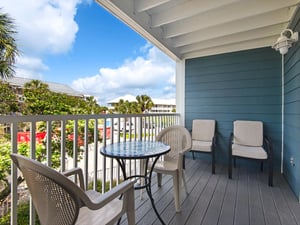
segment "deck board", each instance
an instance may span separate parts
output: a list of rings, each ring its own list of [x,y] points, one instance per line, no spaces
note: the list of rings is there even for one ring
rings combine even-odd
[[[261,193],[259,189],[259,186],[256,173],[253,172],[249,174],[249,178],[250,182],[248,183],[249,191],[249,208],[250,220],[250,224],[255,225],[264,225],[265,223],[265,221],[262,206]]]
[[[176,214],[173,196],[173,185],[171,176],[163,176],[163,184],[161,188],[157,187],[157,183],[155,174],[152,180],[152,191],[156,206],[166,224],[171,225],[276,225],[300,225],[300,205],[296,197],[291,190],[284,177],[280,174],[274,174],[274,187],[269,187],[267,181],[267,172],[260,172],[259,168],[247,168],[247,166],[240,165],[233,170],[233,179],[228,179],[227,171],[227,167],[223,165],[217,165],[215,175],[211,174],[211,164],[206,161],[196,159],[186,158],[186,177],[189,194],[187,196],[182,189],[182,197],[181,212]],[[136,191],[136,224],[141,225],[159,225],[160,223],[156,216],[146,193],[143,194],[144,198],[140,200],[140,191]],[[126,217],[123,217],[121,225],[127,225]]]

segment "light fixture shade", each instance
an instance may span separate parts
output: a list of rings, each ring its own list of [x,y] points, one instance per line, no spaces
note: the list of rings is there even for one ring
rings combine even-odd
[[[284,46],[280,48],[279,51],[281,55],[285,55],[288,51],[288,47],[286,46]]]
[[[278,51],[283,55],[287,53],[289,48],[293,45],[291,44],[295,42],[298,40],[298,32],[293,32],[293,31],[289,29],[286,29],[282,31],[280,37],[277,39],[276,43],[271,47]]]

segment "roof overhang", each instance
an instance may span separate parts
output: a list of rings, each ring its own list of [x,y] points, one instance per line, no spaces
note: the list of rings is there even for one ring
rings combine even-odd
[[[250,49],[271,46],[279,36],[282,30],[289,27],[289,24],[299,3],[298,0],[203,0],[112,0],[95,0],[102,6],[113,14],[158,48],[175,60],[180,59],[192,58]]]

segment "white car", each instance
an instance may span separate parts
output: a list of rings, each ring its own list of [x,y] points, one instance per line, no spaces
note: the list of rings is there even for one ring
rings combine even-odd
[[[134,125],[132,122],[130,125],[130,122],[126,122],[126,132],[129,132],[131,128],[131,130],[134,130]],[[124,131],[124,124],[122,121],[120,124],[119,130],[122,132]],[[114,130],[117,131],[118,129],[118,122],[115,122],[114,125]]]

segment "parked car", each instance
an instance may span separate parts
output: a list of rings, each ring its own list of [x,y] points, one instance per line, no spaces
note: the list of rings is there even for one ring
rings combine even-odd
[[[128,132],[131,130],[129,129],[134,130],[134,124],[129,122],[126,122],[126,128],[125,126],[126,132]],[[123,132],[124,130],[124,123],[122,122],[121,121],[119,130]],[[118,122],[115,122],[114,125],[114,130],[117,131],[118,129]]]
[[[147,122],[143,124],[143,128],[144,127],[148,129],[154,129],[155,128],[155,124],[153,123],[149,123]]]

